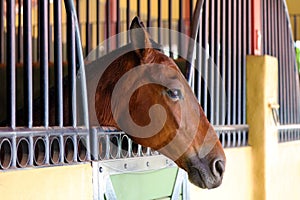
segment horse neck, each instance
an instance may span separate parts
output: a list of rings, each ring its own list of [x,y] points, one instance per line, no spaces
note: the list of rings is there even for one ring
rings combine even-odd
[[[112,62],[106,69],[99,81],[97,86],[95,98],[95,107],[97,119],[101,126],[110,126],[114,127],[119,128],[116,122],[113,117],[111,109],[111,99],[113,90],[116,84],[121,77],[127,72],[131,69],[140,64],[140,62],[137,58],[136,54],[132,51],[122,55]]]

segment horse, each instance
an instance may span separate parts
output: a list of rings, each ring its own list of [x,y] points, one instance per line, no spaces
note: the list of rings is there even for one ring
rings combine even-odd
[[[125,132],[134,142],[153,149],[172,159],[177,165],[188,173],[189,180],[198,187],[211,189],[219,186],[222,182],[226,161],[226,156],[216,133],[204,113],[185,77],[173,60],[158,49],[158,45],[152,38],[139,18],[135,17],[131,22],[130,31],[130,43],[86,65],[86,70],[90,125],[96,125],[114,127]]]

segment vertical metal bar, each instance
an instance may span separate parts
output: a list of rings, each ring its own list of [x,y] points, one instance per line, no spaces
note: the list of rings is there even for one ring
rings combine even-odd
[[[152,23],[151,22],[151,12],[152,14],[151,9],[151,0],[147,0],[147,27],[151,27]]]
[[[21,56],[22,52],[21,45],[21,36],[22,32],[21,21],[21,10],[22,0],[19,0],[18,3],[18,29],[17,44],[17,62],[21,62]]]
[[[88,111],[87,92],[86,81],[85,76],[85,72],[83,56],[81,44],[81,41],[79,28],[78,21],[75,20],[75,33],[76,47],[76,51],[78,60],[79,68],[76,75],[80,76],[80,86],[79,88],[81,93],[82,109],[82,116],[80,116],[81,119],[84,126],[88,129],[89,127],[89,118]],[[67,12],[67,13],[71,13],[74,17],[75,19],[77,18],[76,14],[73,0],[65,0],[65,5]]]
[[[216,114],[215,111],[215,106],[214,99],[215,101],[214,84],[214,78],[215,80],[214,73],[214,68],[213,63],[215,62],[214,59],[215,58],[214,53],[215,43],[214,45],[215,33],[215,15],[214,10],[215,6],[214,2],[216,1],[210,1],[208,2],[209,6],[208,16],[209,20],[209,32],[208,36],[209,40],[208,41],[209,49],[209,53],[210,57],[208,60],[208,76],[209,78],[207,79],[208,83],[208,88],[210,96],[210,108],[209,112],[208,110],[205,112],[209,113],[210,121],[213,125],[215,125],[215,121],[214,116]]]
[[[233,1],[232,8],[232,18],[233,22],[232,31],[232,56],[231,54],[233,63],[232,68],[232,110],[232,124],[236,124],[236,120],[237,102],[237,60],[237,56],[238,58],[237,51],[237,41],[238,37],[237,26],[237,2],[235,1]]]
[[[52,36],[52,25],[50,23],[50,2],[49,0],[47,5],[48,7],[47,15],[48,17],[48,26],[47,24],[48,28],[48,60],[51,60],[52,56],[51,57],[51,52]]]
[[[201,78],[202,77],[204,81],[203,87],[204,89],[204,91],[200,93],[203,94],[202,101],[202,105],[205,113],[207,117],[208,115],[208,103],[207,105],[208,99],[208,65],[208,55],[209,51],[208,42],[209,38],[208,34],[209,26],[209,15],[208,17],[209,10],[209,6],[208,1],[205,1],[203,7],[203,20],[202,25],[203,23],[202,32],[202,54],[201,58],[202,62],[201,66],[202,74]]]
[[[140,12],[140,0],[137,0],[137,16],[141,17]]]
[[[162,27],[161,21],[162,23],[161,14],[161,0],[158,0],[157,5],[158,3],[158,11],[157,16],[158,14],[157,22],[158,26],[157,24],[158,28],[158,43],[161,43],[162,35],[160,27],[161,29]]]
[[[289,115],[288,111],[289,109],[288,107],[289,97],[287,92],[286,89],[288,85],[288,81],[287,77],[288,77],[287,71],[283,66],[285,65],[281,65],[283,63],[288,63],[287,53],[288,55],[286,44],[286,34],[285,30],[286,24],[285,13],[284,11],[282,1],[280,5],[281,7],[282,26],[282,30],[283,36],[282,34],[283,40],[283,58],[282,63],[280,63],[280,68],[281,66],[283,69],[283,75],[284,81],[283,86],[284,90],[283,94],[284,94],[283,104],[284,122],[282,123],[287,124],[289,121]]]
[[[198,33],[196,37],[197,42],[196,49],[196,53],[195,68],[194,73],[192,78],[194,83],[194,90],[199,103],[201,103],[201,90],[202,72],[201,67],[203,66],[201,65],[202,59],[202,55],[203,51],[202,46],[202,27],[201,23],[202,19],[202,14],[200,14],[200,24]],[[189,62],[193,62],[195,61],[191,61]]]
[[[131,12],[130,7],[130,0],[127,0],[127,4],[125,5],[127,5],[126,12],[126,18],[127,30],[131,29],[130,28],[130,10]],[[129,43],[130,40],[129,33],[127,37],[127,42]]]
[[[130,4],[130,0],[127,0],[126,5],[127,5],[126,10],[126,23],[128,31],[130,28],[130,19],[131,21],[130,16],[131,16],[130,13],[131,9],[130,11],[131,7]]]
[[[48,22],[47,13],[48,11],[47,6],[47,2],[43,1],[39,1],[39,32],[40,46],[39,51],[41,56],[40,57],[40,64],[41,68],[40,73],[40,83],[42,102],[42,112],[43,125],[46,127],[50,126],[49,125],[49,90],[48,69],[48,35],[47,26]]]
[[[12,1],[7,1],[7,6],[6,11],[7,9],[7,50],[6,48],[7,56],[7,118],[8,123],[11,128],[15,128],[16,126],[16,70],[15,49],[15,0],[10,0]]]
[[[79,26],[80,28],[80,0],[76,0],[76,6],[77,18]]]
[[[172,31],[171,33],[172,27],[172,0],[168,0],[169,7],[168,14],[168,20],[169,36],[169,55],[172,59],[173,58],[172,45],[173,41],[172,40]]]
[[[179,14],[178,25],[178,31],[179,33],[183,33],[183,4],[182,0],[179,0],[178,3],[179,3],[178,6],[179,6],[178,10]],[[178,51],[179,55],[182,55],[183,44],[182,43],[183,41],[181,40],[179,34],[178,37]]]
[[[231,17],[232,10],[231,1],[228,1],[227,6],[227,14],[226,12],[227,18],[226,22],[227,20],[226,29],[227,27],[226,34],[227,32],[226,39],[227,37],[226,44],[226,64],[227,68],[226,73],[226,80],[227,98],[227,120],[227,124],[231,124],[231,98],[232,94],[231,87],[231,76],[232,60],[231,56],[232,46],[232,15]]]
[[[77,126],[77,113],[76,92],[76,57],[75,52],[76,54],[75,48],[76,50],[75,39],[75,24],[74,16],[69,13],[67,16],[67,23],[68,27],[67,30],[68,38],[67,36],[68,42],[68,71],[68,78],[69,84],[68,82],[69,88],[69,103],[68,101],[69,109],[70,122],[74,128]]]
[[[273,13],[276,11],[275,8],[275,1],[271,1],[271,10],[272,8],[271,12],[272,24],[272,30],[271,28],[272,34],[271,32],[272,36],[272,55],[275,57],[277,57],[276,52],[276,44],[277,40],[276,39],[276,35],[275,28],[277,23],[276,21],[277,13]]]
[[[32,72],[32,37],[31,22],[32,24],[31,1],[29,0],[25,1],[24,0],[23,9],[23,15],[24,37],[24,53],[25,51],[24,58],[24,96],[25,104],[24,102],[25,110],[25,120],[28,127],[31,128],[33,124],[33,120],[32,116],[33,112],[32,107],[33,103],[32,101],[33,97]]]
[[[110,1],[108,0],[106,0],[106,37],[107,48],[107,52],[111,51],[110,50],[110,44],[109,40],[107,40],[110,37],[111,33],[111,22],[110,18],[111,14],[110,13]]]
[[[226,53],[226,45],[225,47],[226,41],[226,2],[224,1],[220,1],[222,2],[221,7],[221,22],[220,20],[221,26],[221,48],[220,67],[221,79],[222,77],[221,89],[220,96],[221,102],[225,102],[222,104],[221,103],[220,112],[221,118],[220,116],[221,121],[221,125],[225,125],[226,106],[226,98],[225,81]]]
[[[54,50],[55,48],[54,57],[55,78],[56,99],[56,124],[61,127],[63,126],[63,84],[62,79],[63,81],[62,62],[62,41],[61,20],[61,0],[54,0]]]
[[[237,23],[238,27],[237,34],[237,76],[237,100],[236,98],[237,104],[237,119],[236,123],[239,124],[243,123],[242,122],[242,109],[243,93],[246,91],[242,90],[242,55],[243,57],[242,51],[243,53],[242,44],[243,41],[242,38],[242,0],[238,0],[237,3]],[[236,132],[239,134],[240,136],[240,132]]]
[[[246,22],[243,24],[247,24],[246,32],[247,34],[247,40],[246,38],[247,44],[247,55],[250,54],[252,49],[251,42],[252,34],[251,36],[252,30],[252,25],[251,27],[252,22],[251,9],[252,11],[251,4],[251,0],[245,0],[247,1],[245,6],[246,8],[246,19],[244,21]],[[261,14],[262,18],[264,17]]]
[[[248,51],[250,54],[251,50],[249,48],[249,44],[251,44],[251,36],[247,37],[251,32],[251,28],[249,31],[249,27],[247,24],[248,20],[250,20],[252,16],[248,17],[248,12],[252,9],[248,6],[250,6],[247,1],[242,1],[242,14],[243,12],[242,19],[242,64],[241,68],[242,84],[242,115],[241,124],[246,124],[246,55],[248,55]],[[246,131],[242,131],[242,139],[241,143],[242,147],[247,145],[246,136]]]
[[[116,13],[117,17],[116,26],[116,34],[119,34],[120,32],[120,25],[121,27],[120,21],[121,23],[120,14],[120,0],[117,0],[116,7]],[[117,35],[116,40],[116,47],[118,48],[120,45],[120,40],[119,35]]]
[[[272,24],[271,17],[272,19],[271,12],[272,12],[271,9],[271,1],[273,0],[268,0],[266,1],[267,5],[266,3],[267,9],[267,25],[268,23],[267,27],[268,41],[267,39],[268,43],[268,50],[267,48],[268,54],[272,55],[272,32],[271,34],[272,30]]]
[[[292,56],[294,52],[294,46],[290,44],[292,44],[292,40],[290,36],[290,31],[288,27],[290,26],[288,19],[289,16],[288,16],[285,11],[285,17],[287,25],[286,27],[287,41],[287,53],[286,55],[288,60],[288,64],[287,67],[289,80],[288,83],[288,89],[289,103],[288,101],[289,108],[288,112],[290,117],[289,124],[295,123],[294,122],[294,96],[297,90],[293,88],[293,87],[295,80],[293,77],[294,77],[294,60]]]
[[[86,53],[85,51],[86,56],[87,56],[90,50],[90,42],[91,44],[90,35],[90,28],[89,30],[90,22],[90,18],[89,13],[91,12],[87,12],[90,10],[90,5],[89,0],[86,0],[86,28],[85,26],[86,30]]]
[[[266,54],[267,54],[268,44],[267,40],[268,36],[268,32],[266,31],[268,31],[267,24],[268,23],[267,20],[268,19],[267,16],[267,10],[266,1],[268,0],[263,0],[261,4],[262,4],[263,16],[264,20],[262,20],[263,28],[263,40],[264,42],[262,43],[263,47],[263,53]]]
[[[5,45],[4,38],[4,17],[0,17],[0,63],[3,63],[4,61],[4,43]],[[0,3],[0,16],[4,16],[4,0],[1,0]]]
[[[194,10],[193,5],[193,0],[190,0],[189,3],[189,10],[190,14],[189,12],[190,16],[189,15],[190,18],[190,28],[192,25],[193,11]],[[191,29],[190,32],[191,34]]]
[[[279,46],[278,59],[278,68],[279,74],[278,78],[279,90],[279,102],[280,106],[279,111],[279,115],[280,123],[282,123],[284,118],[283,111],[284,107],[283,106],[283,89],[282,85],[283,79],[282,73],[283,74],[281,66],[283,49],[283,44],[282,27],[282,15],[281,17],[282,10],[281,6],[280,1],[277,2],[278,14],[278,24],[279,22],[278,31]],[[282,130],[281,133],[282,135]]]
[[[100,43],[100,0],[96,0],[96,54],[97,54],[96,56],[98,57],[100,52],[100,48],[99,50],[98,46]]]
[[[221,49],[220,41],[221,43],[220,39],[221,31],[220,33],[221,25],[221,17],[220,19],[221,11],[221,3],[220,1],[216,1],[215,12],[215,30],[216,36],[214,42],[214,61],[215,65],[213,64],[215,75],[215,79],[214,83],[215,91],[214,95],[215,97],[215,101],[214,105],[215,109],[215,113],[213,114],[215,117],[215,124],[218,125],[220,124],[220,119],[221,115],[220,110],[220,106],[223,104],[219,103],[224,101],[220,101],[220,91],[222,88],[220,81],[220,47]]]

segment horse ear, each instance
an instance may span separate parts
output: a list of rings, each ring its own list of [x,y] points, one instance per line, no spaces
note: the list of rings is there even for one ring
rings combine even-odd
[[[144,52],[146,48],[152,48],[152,39],[151,39],[149,34],[146,30],[144,25],[142,21],[140,21],[139,17],[136,16],[132,21],[130,28],[130,36],[131,42],[135,51],[138,55],[142,57]]]

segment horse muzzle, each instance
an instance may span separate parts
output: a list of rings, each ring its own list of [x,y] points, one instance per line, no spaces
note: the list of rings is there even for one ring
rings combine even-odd
[[[222,182],[223,176],[225,169],[225,160],[222,158],[216,158],[211,161],[208,160],[210,159],[204,158],[192,158],[187,170],[189,178],[190,181],[195,185],[201,188],[206,189],[204,188],[210,189],[218,187]]]

